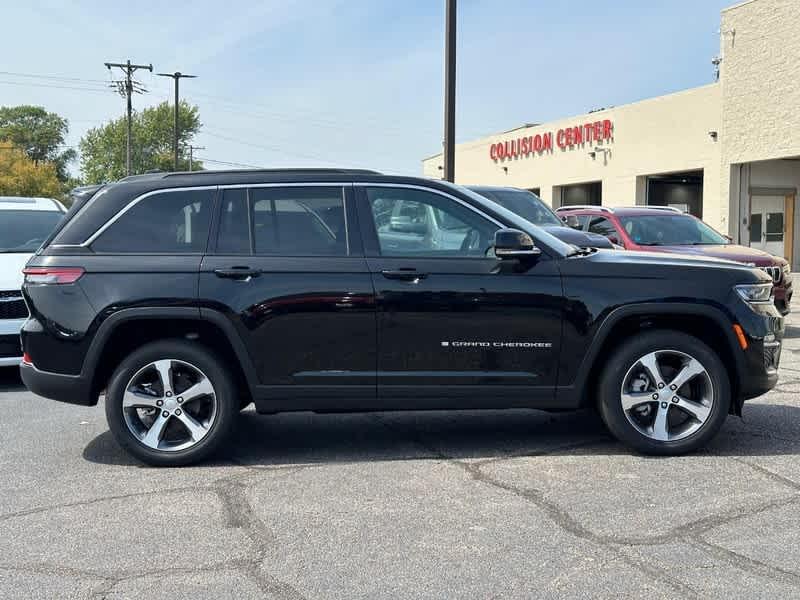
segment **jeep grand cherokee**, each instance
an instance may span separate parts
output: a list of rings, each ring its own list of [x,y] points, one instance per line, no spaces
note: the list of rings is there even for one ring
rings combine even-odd
[[[34,393],[61,401],[94,406],[103,392],[109,427],[121,445],[138,458],[153,465],[178,465],[203,460],[230,438],[239,409],[253,402],[258,412],[532,408],[561,411],[595,404],[612,434],[645,453],[674,454],[692,451],[710,440],[729,413],[740,414],[745,401],[775,386],[784,325],[772,302],[772,279],[762,271],[725,260],[575,248],[473,191],[447,183],[354,170],[285,170],[159,174],[131,177],[78,199],[63,223],[26,266],[23,292],[31,313],[22,330],[23,380]],[[434,237],[414,223],[420,215],[436,219],[445,233]]]

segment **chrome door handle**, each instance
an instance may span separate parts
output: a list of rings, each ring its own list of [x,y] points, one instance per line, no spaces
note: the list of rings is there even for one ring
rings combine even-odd
[[[245,266],[235,266],[228,269],[215,269],[214,273],[217,277],[238,280],[249,280],[254,277],[258,277],[263,272],[259,269],[255,269]]]
[[[385,278],[389,279],[416,282],[426,278],[429,274],[425,273],[420,273],[414,270],[400,269],[402,270],[382,270],[381,273]]]

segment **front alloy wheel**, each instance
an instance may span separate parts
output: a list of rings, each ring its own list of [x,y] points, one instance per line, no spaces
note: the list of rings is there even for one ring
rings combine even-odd
[[[691,452],[705,445],[720,429],[729,411],[731,396],[729,374],[719,355],[702,341],[683,332],[668,330],[652,330],[638,334],[620,345],[605,363],[598,382],[598,402],[601,416],[612,434],[619,440],[644,453],[673,455]]]
[[[700,361],[686,353],[673,350],[664,350],[646,354],[637,360],[626,373],[620,392],[622,408],[630,424],[643,435],[658,441],[672,441],[686,438],[702,427],[710,416],[714,397],[712,381],[706,369]]]

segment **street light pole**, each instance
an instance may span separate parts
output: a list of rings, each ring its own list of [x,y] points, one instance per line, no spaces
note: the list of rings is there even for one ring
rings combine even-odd
[[[167,73],[158,73],[159,76],[169,77],[174,79],[174,136],[173,143],[174,165],[174,170],[178,172],[179,150],[179,80],[182,78],[196,78],[196,76],[184,74],[180,72],[176,72],[171,74]]]
[[[445,65],[445,98],[444,131],[444,179],[451,182],[455,181],[455,112],[456,90],[456,48],[457,14],[457,0],[446,0]]]

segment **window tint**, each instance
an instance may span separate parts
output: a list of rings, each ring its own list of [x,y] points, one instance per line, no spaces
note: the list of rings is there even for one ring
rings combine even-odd
[[[784,238],[784,216],[782,212],[777,213],[767,213],[766,226],[766,242],[782,242]]]
[[[592,217],[589,223],[588,231],[606,236],[616,235],[617,233],[613,224],[607,219],[603,217]]]
[[[3,210],[0,217],[0,252],[7,253],[30,253],[36,250],[52,232],[64,215],[60,211],[16,210]]]
[[[563,223],[544,203],[539,197],[527,191],[507,189],[491,189],[477,188],[478,193],[486,197],[528,221],[541,226],[557,226]]]
[[[667,213],[662,215],[645,215],[625,217],[621,218],[621,223],[635,243],[642,245],[656,246],[663,245],[722,245],[729,244],[728,240],[698,219],[689,215],[673,214]]]
[[[497,226],[454,200],[432,193],[414,189],[377,187],[366,189],[374,220],[381,254],[385,256],[485,256],[492,244]]]
[[[750,242],[760,243],[762,240],[762,214],[756,213],[751,215],[750,234]]]
[[[217,246],[217,254],[249,254],[251,250],[250,243],[250,231],[248,214],[247,189],[223,190],[221,206],[219,230]]]
[[[337,187],[292,187],[288,188],[250,188],[255,252],[259,254],[278,254],[292,256],[342,256],[348,253],[342,188]]]
[[[213,205],[214,189],[176,192],[160,192],[141,200],[106,229],[92,245],[93,250],[101,252],[144,253],[201,253],[205,251],[209,233]]]

